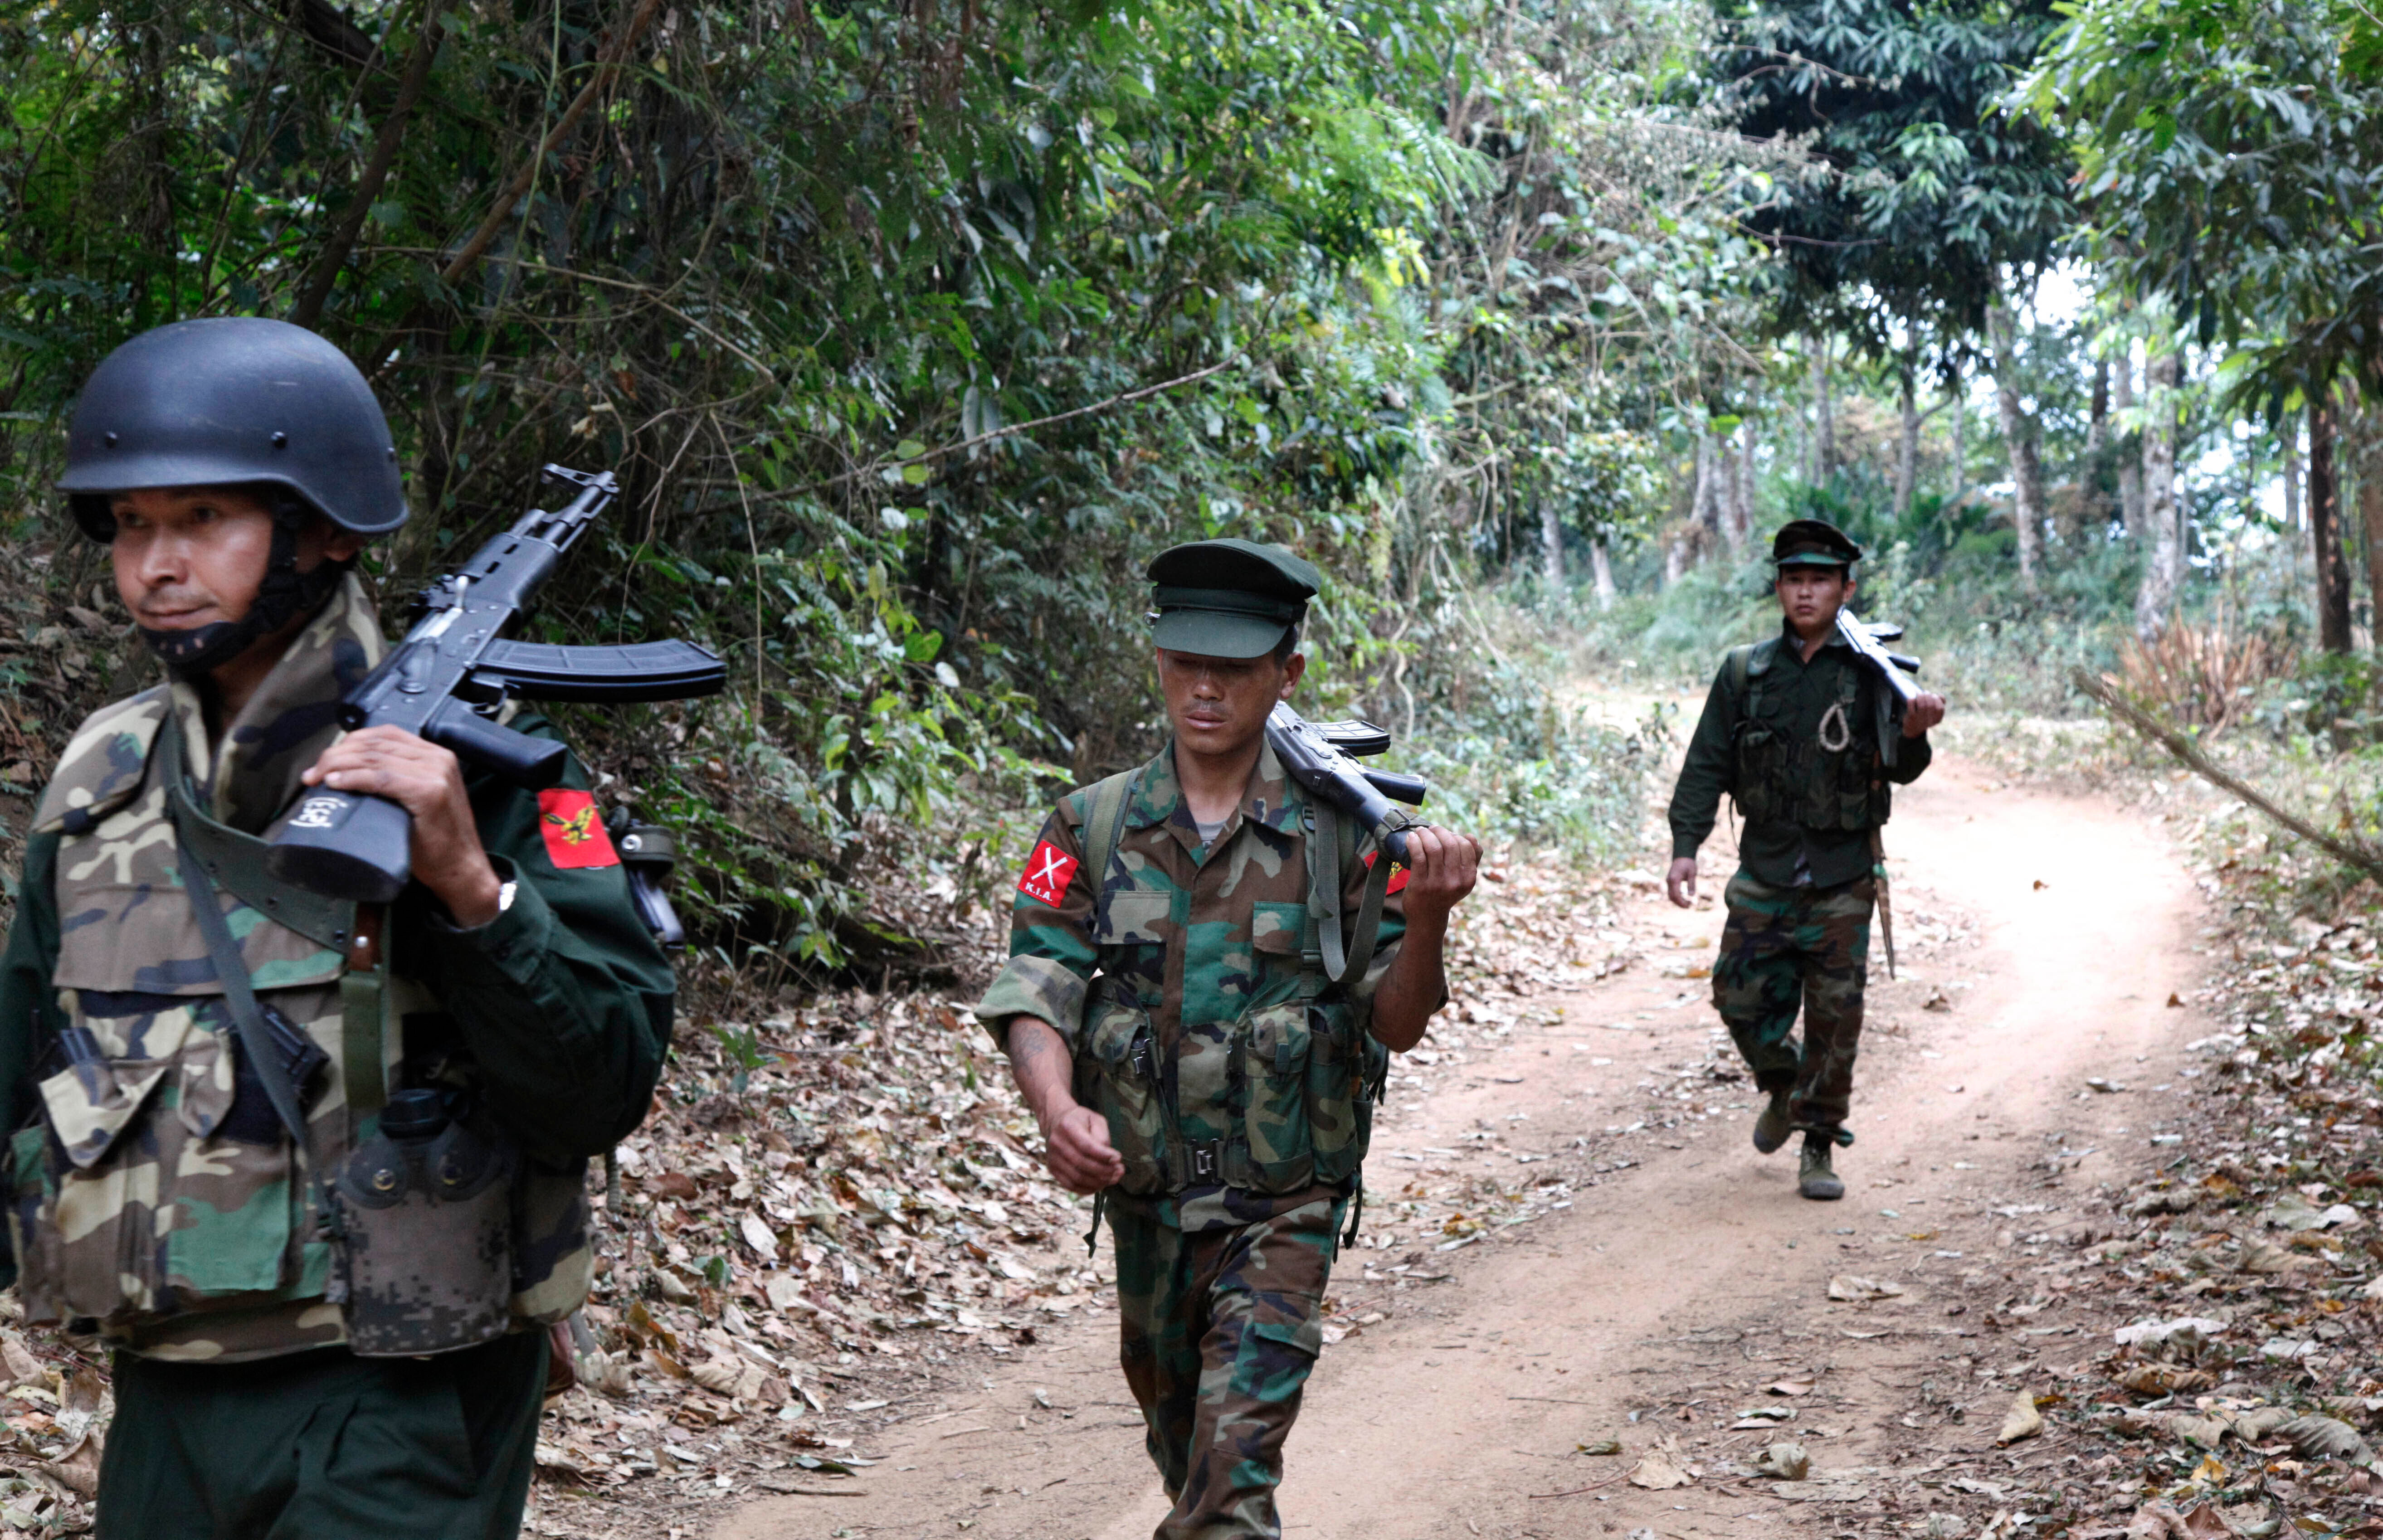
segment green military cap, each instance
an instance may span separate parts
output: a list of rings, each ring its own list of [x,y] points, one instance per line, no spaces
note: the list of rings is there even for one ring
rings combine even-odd
[[[1829,523],[1816,519],[1797,519],[1781,527],[1774,538],[1772,551],[1774,564],[1782,569],[1793,566],[1848,567],[1862,559],[1862,550],[1848,536]]]
[[[1150,563],[1146,573],[1154,585],[1154,645],[1164,649],[1216,658],[1247,659],[1273,652],[1290,628],[1303,620],[1307,602],[1321,586],[1318,569],[1282,548],[1237,538],[1217,538],[1179,545],[1164,551]]]

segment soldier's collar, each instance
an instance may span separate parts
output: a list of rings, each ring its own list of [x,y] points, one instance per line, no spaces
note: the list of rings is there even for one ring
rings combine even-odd
[[[1241,819],[1286,834],[1297,826],[1298,813],[1291,804],[1289,777],[1269,744],[1261,742],[1260,753],[1239,808]],[[1146,828],[1170,820],[1184,805],[1180,784],[1174,765],[1174,744],[1171,739],[1140,776],[1137,795],[1128,813],[1128,827]]]
[[[201,803],[218,820],[251,832],[258,832],[300,790],[299,775],[339,733],[336,716],[338,699],[377,664],[385,650],[377,613],[357,575],[350,572],[316,615],[302,628],[233,721],[226,724],[223,742],[209,741],[203,703],[195,687],[178,680],[170,686],[175,710],[182,724],[193,784],[202,791]]]
[[[1801,638],[1797,634],[1791,622],[1783,615],[1780,624],[1779,640],[1786,646],[1800,652]],[[1846,643],[1842,634],[1834,628],[1823,639],[1821,646],[1822,649],[1846,647]]]

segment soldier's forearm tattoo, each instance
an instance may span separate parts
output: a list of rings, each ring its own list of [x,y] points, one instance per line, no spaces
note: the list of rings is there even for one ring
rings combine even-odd
[[[1063,1106],[1071,1087],[1072,1061],[1064,1041],[1050,1025],[1031,1016],[1014,1017],[1006,1032],[1006,1043],[1016,1082],[1038,1118],[1045,1120]]]

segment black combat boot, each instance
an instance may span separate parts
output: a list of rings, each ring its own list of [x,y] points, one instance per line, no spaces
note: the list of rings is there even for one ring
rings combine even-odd
[[[1808,1130],[1801,1155],[1798,1191],[1807,1200],[1832,1201],[1842,1199],[1845,1192],[1844,1183],[1834,1172],[1832,1163],[1834,1140],[1828,1133]]]

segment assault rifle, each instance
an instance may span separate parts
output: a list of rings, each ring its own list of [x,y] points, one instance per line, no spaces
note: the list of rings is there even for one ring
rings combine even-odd
[[[1849,647],[1883,678],[1888,688],[1877,695],[1876,728],[1881,763],[1891,768],[1895,764],[1901,737],[1900,721],[1904,708],[1922,691],[1914,678],[1921,665],[1917,659],[1887,650],[1884,644],[1901,640],[1905,627],[1895,622],[1868,622],[1856,619],[1841,609],[1836,619],[1837,631]]]
[[[1917,659],[1888,650],[1884,644],[1901,640],[1905,628],[1895,622],[1864,622],[1839,610],[1836,622],[1838,632],[1850,647],[1882,677],[1888,688],[1878,693],[1875,723],[1881,764],[1886,768],[1895,766],[1901,739],[1900,721],[1904,708],[1922,691],[1913,678],[1921,667]],[[1880,832],[1875,827],[1871,832],[1876,894],[1889,979],[1895,978],[1896,966],[1891,891]]]
[[[351,731],[384,724],[410,731],[527,790],[546,790],[560,782],[567,757],[564,745],[515,731],[493,720],[508,698],[620,703],[685,698],[716,693],[725,685],[725,667],[710,651],[681,639],[621,646],[556,646],[503,639],[568,549],[618,495],[614,475],[547,465],[544,475],[578,490],[560,511],[531,510],[509,530],[488,540],[463,567],[428,585],[410,608],[407,635],[340,703],[339,721]],[[317,787],[269,837],[268,869],[275,877],[326,896],[363,903],[387,903],[410,881],[410,818],[399,805],[382,798]]]
[[[1391,742],[1388,730],[1355,719],[1316,724],[1303,718],[1285,702],[1272,708],[1266,731],[1268,741],[1291,777],[1354,819],[1362,830],[1371,833],[1394,863],[1406,861],[1406,830],[1417,822],[1393,805],[1422,806],[1429,787],[1422,777],[1364,769],[1354,759],[1385,752]]]

